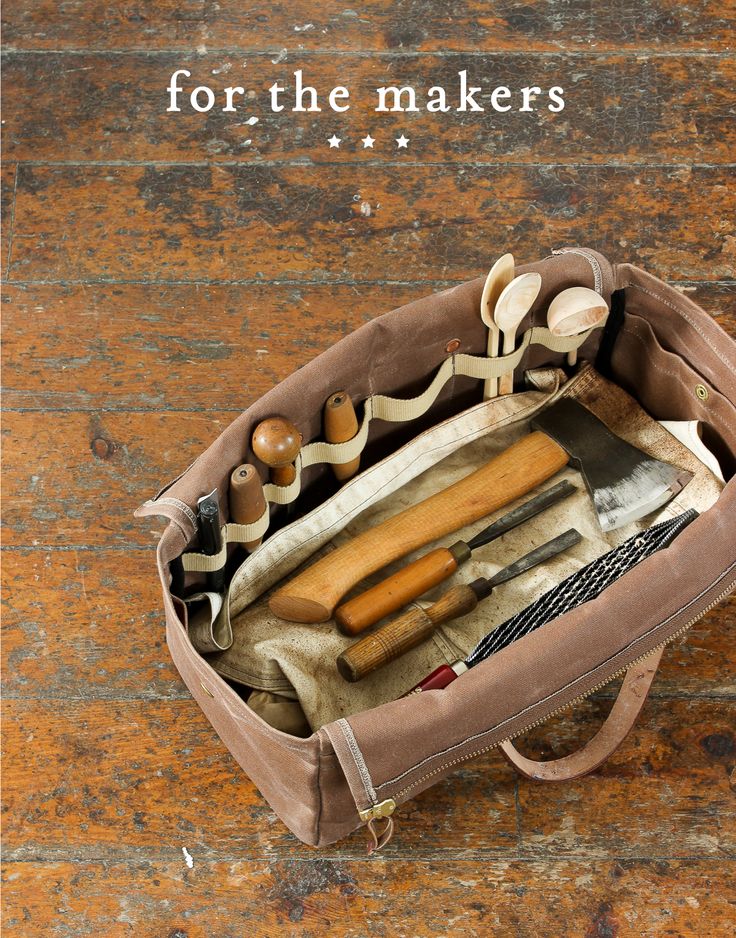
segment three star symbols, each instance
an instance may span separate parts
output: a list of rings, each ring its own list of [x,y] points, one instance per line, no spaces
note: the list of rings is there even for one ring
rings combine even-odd
[[[343,139],[334,134],[328,138],[329,148],[339,149]],[[395,138],[396,144],[398,149],[408,149],[409,139],[403,133],[399,138]],[[363,149],[374,148],[375,139],[368,133],[361,141]]]

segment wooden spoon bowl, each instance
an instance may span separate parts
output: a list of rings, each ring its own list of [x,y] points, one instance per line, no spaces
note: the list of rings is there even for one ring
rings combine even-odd
[[[557,336],[567,336],[578,335],[591,329],[602,326],[606,321],[609,311],[606,301],[594,290],[584,287],[572,287],[563,291],[554,298],[549,306],[547,320],[550,331]],[[568,355],[568,364],[573,365],[577,362],[577,351],[573,350]]]

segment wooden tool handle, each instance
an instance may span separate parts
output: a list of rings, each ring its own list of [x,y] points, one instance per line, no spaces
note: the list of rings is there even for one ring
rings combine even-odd
[[[274,614],[289,621],[320,622],[328,620],[341,597],[359,581],[387,564],[428,543],[479,519],[525,494],[563,468],[568,461],[568,454],[556,443],[539,430],[525,437],[481,468],[450,486],[368,530],[319,560],[274,593],[269,604]]]
[[[398,610],[451,576],[459,565],[454,554],[448,548],[438,548],[422,556],[396,573],[337,608],[334,617],[342,632],[347,635],[357,635],[387,615]]]
[[[358,423],[354,408],[350,397],[346,391],[339,391],[329,396],[324,409],[324,430],[326,440],[331,443],[339,443],[351,440],[358,432]],[[357,472],[360,462],[360,455],[347,463],[331,465],[336,478],[341,481],[348,479]]]
[[[294,464],[290,464],[282,467],[272,467],[270,473],[270,481],[275,485],[284,487],[290,485],[296,479],[296,470]]]
[[[462,584],[450,588],[441,598],[426,610],[414,607],[401,616],[355,643],[338,657],[337,666],[341,675],[350,682],[357,682],[382,666],[398,658],[427,639],[440,624],[466,614],[473,610],[479,601],[470,586]]]
[[[500,396],[504,396],[513,393],[513,384],[514,378],[513,371],[500,376],[499,383],[498,392]],[[504,355],[514,351],[513,346],[508,353],[504,350]]]
[[[237,524],[251,524],[260,519],[266,510],[266,505],[262,483],[255,467],[250,464],[243,464],[235,469],[231,475],[229,494],[230,519]],[[245,549],[251,551],[261,544],[261,538],[244,544]]]

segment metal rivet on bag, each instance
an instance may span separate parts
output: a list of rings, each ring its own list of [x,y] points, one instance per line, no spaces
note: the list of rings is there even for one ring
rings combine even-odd
[[[709,391],[705,386],[701,384],[697,384],[695,387],[695,393],[698,398],[702,401],[706,401],[709,397]]]
[[[200,680],[200,685],[203,690],[210,698],[214,699],[214,695],[208,687]]]
[[[445,349],[447,353],[452,353],[456,352],[459,348],[461,344],[459,339],[455,338],[448,342]]]

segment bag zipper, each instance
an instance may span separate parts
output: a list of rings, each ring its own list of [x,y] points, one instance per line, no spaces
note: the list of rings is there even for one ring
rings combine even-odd
[[[366,809],[359,811],[360,820],[365,823],[382,818],[387,818],[392,815],[396,807],[396,803],[394,799],[390,798],[381,802],[377,802]]]
[[[446,769],[463,763],[482,754],[486,753],[544,723],[552,717],[581,702],[650,656],[653,652],[662,649],[689,630],[697,622],[731,593],[733,589],[733,583],[701,611],[698,615],[676,631],[663,642],[656,645],[588,690],[525,726],[513,734],[491,745],[483,747],[463,756],[444,764],[418,779],[394,795],[394,799],[389,799],[396,808],[396,802],[423,782],[441,773]],[[377,810],[382,805],[378,804],[372,807]]]
[[[360,820],[364,823],[370,836],[367,851],[369,856],[375,852],[382,850],[392,838],[394,831],[394,821],[392,816],[396,807],[396,803],[393,797],[372,805],[367,809],[359,811]],[[383,819],[387,822],[379,833],[376,829],[376,821]]]

